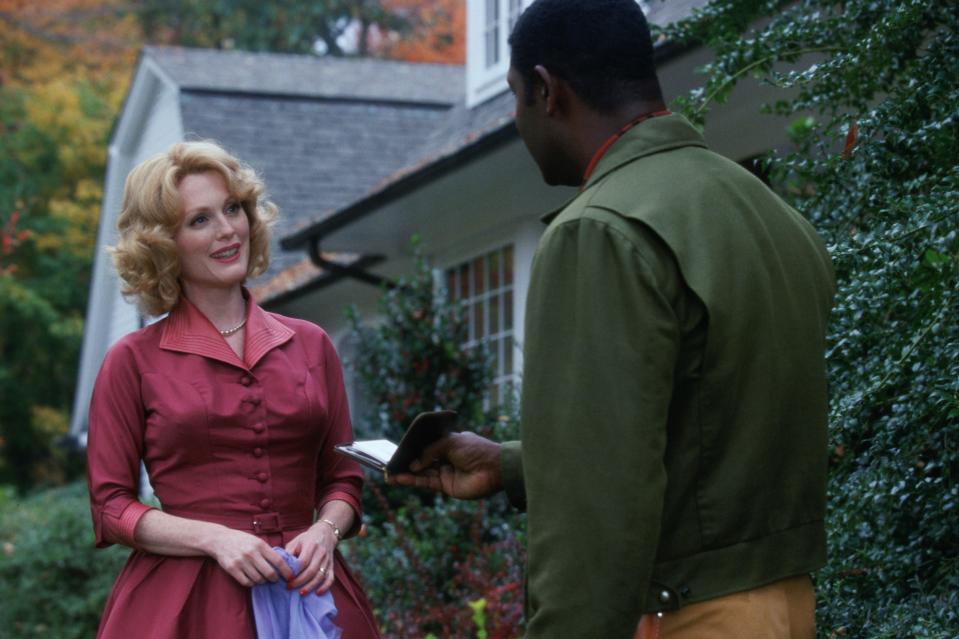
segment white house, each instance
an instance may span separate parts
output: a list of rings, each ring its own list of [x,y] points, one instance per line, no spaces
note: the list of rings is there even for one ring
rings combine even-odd
[[[522,320],[531,258],[543,228],[539,216],[570,198],[570,189],[546,187],[512,125],[513,99],[505,83],[508,60],[507,35],[516,16],[532,0],[467,0],[468,43],[466,68],[372,60],[146,47],[141,55],[130,90],[111,139],[105,192],[71,432],[82,439],[93,381],[108,345],[146,321],[123,298],[104,247],[113,243],[125,175],[136,163],[182,139],[214,138],[259,170],[281,212],[271,270],[251,285],[259,302],[270,310],[316,321],[347,349],[344,308],[352,303],[368,314],[373,313],[380,288],[370,283],[409,272],[411,235],[419,235],[426,252],[455,295],[468,301],[472,339],[489,339],[496,353],[497,381],[510,381],[521,368]],[[759,105],[771,96],[755,85],[737,90],[729,103],[711,114],[706,135],[713,149],[742,162],[786,142],[784,122],[755,116]],[[700,83],[694,70],[708,59],[706,52],[662,43],[657,47],[660,76],[667,98],[683,94]],[[686,14],[704,0],[643,3],[652,22],[667,23]]]

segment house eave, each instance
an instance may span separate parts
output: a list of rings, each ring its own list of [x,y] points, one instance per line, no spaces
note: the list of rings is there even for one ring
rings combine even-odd
[[[409,193],[424,184],[464,165],[488,151],[518,136],[512,119],[483,134],[450,154],[434,160],[355,202],[319,220],[281,238],[280,245],[284,250],[296,250],[307,246],[312,242],[320,242],[323,237],[356,221],[380,207]],[[695,44],[682,44],[667,40],[661,40],[654,45],[655,63],[659,66],[697,47]]]
[[[458,149],[454,152],[431,162],[419,169],[391,183],[382,189],[373,193],[338,211],[326,218],[282,238],[279,243],[284,250],[293,250],[307,246],[310,242],[319,240],[330,233],[353,223],[376,209],[413,191],[425,184],[462,166],[492,150],[514,139],[518,135],[511,119],[509,122],[499,126],[471,143]]]

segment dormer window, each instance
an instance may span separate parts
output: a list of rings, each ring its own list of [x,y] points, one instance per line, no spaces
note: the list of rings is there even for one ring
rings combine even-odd
[[[507,86],[505,79],[509,64],[508,37],[519,16],[533,0],[467,0],[467,105],[471,107],[506,90]]]

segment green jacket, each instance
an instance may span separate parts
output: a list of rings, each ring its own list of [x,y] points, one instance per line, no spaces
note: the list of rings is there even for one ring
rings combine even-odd
[[[835,288],[830,258],[812,226],[745,169],[707,149],[700,134],[684,119],[676,115],[653,118],[627,132],[603,157],[583,191],[552,218],[534,257],[527,302],[522,395],[522,444],[504,447],[502,474],[514,501],[526,497],[528,517],[528,639],[632,638],[641,613],[670,609],[815,570],[824,563],[827,399],[824,354],[828,314]]]

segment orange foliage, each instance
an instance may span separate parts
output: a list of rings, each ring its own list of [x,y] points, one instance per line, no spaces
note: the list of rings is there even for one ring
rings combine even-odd
[[[29,125],[56,144],[58,185],[24,207],[25,216],[48,215],[65,220],[68,231],[34,235],[33,240],[41,250],[68,250],[81,255],[92,254],[101,194],[102,173],[106,160],[106,143],[114,116],[118,110],[131,75],[140,33],[136,17],[129,11],[128,0],[0,0],[0,88],[10,96],[19,95],[23,111],[5,113],[17,121],[0,122],[10,132]],[[32,146],[21,150],[17,159],[31,179],[38,166],[47,166],[37,157],[43,150]],[[0,189],[15,188],[9,184],[0,184]]]
[[[413,30],[406,34],[390,34],[377,43],[375,49],[379,54],[390,58],[416,62],[463,64],[465,60],[466,22],[466,0],[381,0],[384,8],[408,18]]]
[[[66,75],[82,74],[89,80],[96,80],[101,74],[128,73],[135,55],[136,39],[139,33],[135,17],[126,10],[126,3],[122,0],[0,0],[0,83],[19,86],[41,84]]]

